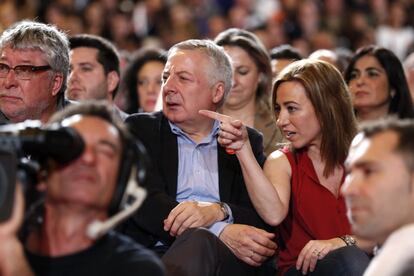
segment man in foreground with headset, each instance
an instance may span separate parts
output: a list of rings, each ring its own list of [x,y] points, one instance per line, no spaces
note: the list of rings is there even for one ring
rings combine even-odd
[[[29,234],[25,242],[25,247],[27,260],[36,275],[135,275],[139,274],[156,276],[164,274],[161,262],[150,252],[123,235],[112,231],[96,240],[87,236],[87,230],[91,223],[97,220],[105,220],[120,207],[116,196],[122,183],[118,183],[125,164],[125,155],[130,149],[126,148],[128,135],[125,129],[116,119],[108,106],[103,104],[91,103],[71,106],[63,112],[56,114],[49,123],[57,123],[74,128],[84,140],[84,149],[79,157],[65,165],[50,163],[46,173],[40,176],[38,187],[45,192],[44,210],[42,212],[42,218]]]

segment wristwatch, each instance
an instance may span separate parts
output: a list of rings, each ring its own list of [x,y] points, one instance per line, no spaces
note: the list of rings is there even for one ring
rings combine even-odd
[[[229,212],[228,207],[225,203],[221,202],[217,202],[218,205],[219,203],[220,208],[223,213],[224,217],[222,221],[227,220],[229,217]]]
[[[345,236],[340,236],[340,240],[341,238],[345,243],[347,246],[351,246],[356,245],[356,240],[350,235],[343,235]]]

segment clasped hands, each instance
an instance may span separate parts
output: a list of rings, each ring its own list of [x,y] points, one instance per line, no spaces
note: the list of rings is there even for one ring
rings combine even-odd
[[[183,232],[189,228],[205,227],[209,227],[215,222],[223,220],[224,216],[219,204],[215,203],[198,201],[185,201],[180,203],[172,210],[168,216],[164,221],[164,230],[169,232],[171,236],[180,236]]]
[[[274,234],[252,226],[239,224],[229,224],[224,228],[219,237],[236,256],[248,264],[254,266],[260,266],[268,257],[273,256],[277,248],[276,244],[273,240],[275,236]],[[218,221],[223,220],[224,216],[218,203],[214,203],[194,201],[186,201],[180,203],[171,211],[169,215],[164,221],[164,230],[169,232],[173,236],[180,236],[187,228],[207,227]]]

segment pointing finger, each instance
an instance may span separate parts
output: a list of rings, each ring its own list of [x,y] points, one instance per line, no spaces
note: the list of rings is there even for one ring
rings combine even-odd
[[[233,119],[229,116],[225,115],[209,110],[199,110],[199,114],[200,114],[209,118],[217,120],[221,122],[231,122],[232,120]]]

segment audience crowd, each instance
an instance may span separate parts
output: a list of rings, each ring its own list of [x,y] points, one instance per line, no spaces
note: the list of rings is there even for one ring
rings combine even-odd
[[[61,159],[51,155],[40,159],[35,155],[23,159],[37,164],[30,169],[37,201],[28,197],[27,178],[18,173],[11,210],[0,210],[0,275],[174,275],[382,275],[408,275],[413,272],[414,178],[414,2],[407,0],[351,1],[335,0],[100,0],[6,0],[0,2],[0,125],[7,127],[28,120],[39,120],[46,131],[58,128],[70,129],[78,140],[73,158]],[[141,208],[125,216],[130,207]]]

